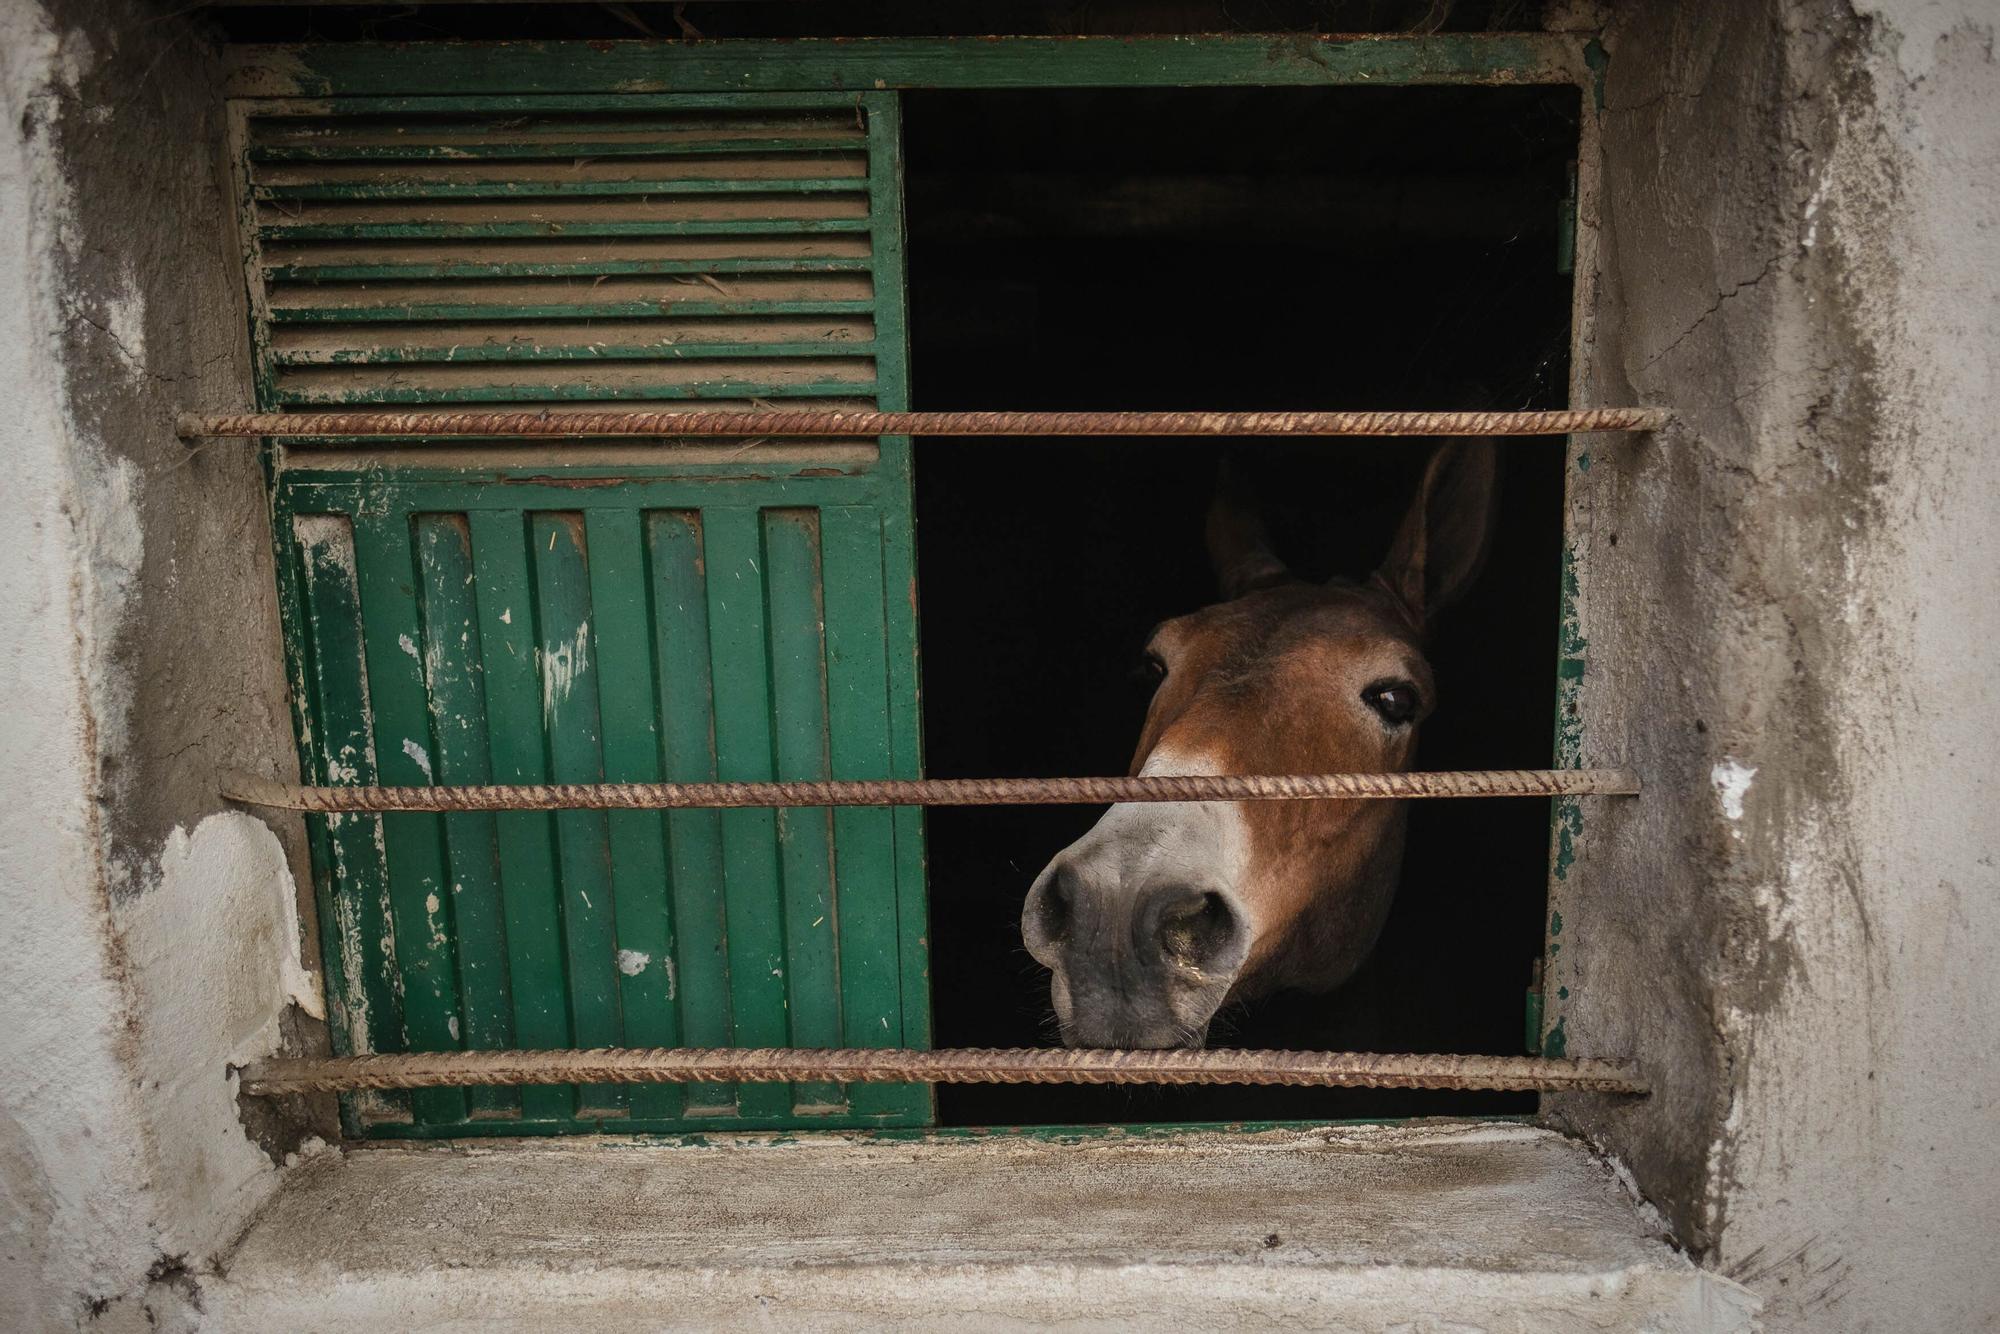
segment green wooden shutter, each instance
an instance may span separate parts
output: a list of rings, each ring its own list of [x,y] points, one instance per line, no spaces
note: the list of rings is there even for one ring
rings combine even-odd
[[[661,448],[508,446],[274,454],[274,519],[304,776],[311,782],[391,784],[914,776],[920,774],[909,447],[890,440]],[[269,409],[365,404],[671,408],[762,404],[906,407],[896,101],[876,94],[369,98],[235,104],[259,397]],[[846,809],[338,816],[312,821],[311,840],[336,1047],[346,1053],[509,1047],[929,1045],[920,814]],[[432,1091],[347,1098],[349,1133],[388,1136],[924,1124],[932,1108],[921,1086],[694,1085]]]

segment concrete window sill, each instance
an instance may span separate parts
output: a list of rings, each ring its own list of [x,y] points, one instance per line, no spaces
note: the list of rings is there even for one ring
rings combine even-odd
[[[1065,1144],[1017,1137],[888,1143],[833,1136],[690,1147],[579,1141],[355,1149],[304,1164],[203,1290],[208,1326],[231,1329],[812,1327],[818,1329],[1070,1327],[1246,1328],[1729,1331],[1751,1329],[1753,1298],[1737,1285],[1694,1267],[1654,1235],[1606,1167],[1578,1145],[1546,1130],[1510,1125],[1451,1125],[1160,1137]]]

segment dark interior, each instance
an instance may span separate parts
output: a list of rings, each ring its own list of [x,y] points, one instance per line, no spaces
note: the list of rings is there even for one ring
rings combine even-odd
[[[905,98],[912,404],[919,409],[1541,408],[1565,405],[1570,312],[1559,234],[1577,133],[1574,88],[922,91]],[[1153,624],[1216,598],[1200,535],[1222,448],[1213,442],[935,441],[917,446],[917,496],[928,771],[935,776],[1125,773],[1147,701],[1130,670]],[[1211,1045],[1511,1054],[1524,1050],[1524,994],[1541,950],[1549,815],[1545,801],[1414,802],[1401,893],[1376,955],[1355,979],[1331,996],[1287,996],[1223,1015]],[[1420,768],[1546,767],[1552,746],[1562,473],[1559,441],[1503,444],[1502,518],[1482,581],[1439,625],[1431,649],[1440,705],[1422,733]],[[1018,916],[1026,888],[1048,859],[1097,820],[1101,808],[934,809],[929,834],[935,1040],[942,1046],[1053,1044],[1046,975],[1022,948]],[[1306,576],[1365,575],[1380,558],[1412,494],[1430,442],[1232,445],[1284,556]],[[1533,1095],[1309,1089],[940,1086],[941,1119],[959,1125],[1203,1122],[1532,1112]]]

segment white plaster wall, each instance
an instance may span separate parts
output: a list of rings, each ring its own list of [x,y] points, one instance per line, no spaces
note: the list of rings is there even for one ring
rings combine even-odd
[[[276,1049],[282,1008],[292,1000],[317,1013],[317,982],[299,966],[295,890],[276,837],[241,814],[214,815],[150,848],[126,846],[112,827],[110,767],[148,743],[146,720],[129,718],[133,678],[114,648],[140,606],[146,476],[131,460],[138,443],[174,443],[164,418],[156,442],[99,439],[91,409],[137,386],[169,386],[185,348],[146,339],[148,286],[178,281],[174,272],[136,273],[124,259],[113,284],[86,292],[73,276],[88,211],[109,201],[75,197],[76,170],[60,146],[80,114],[79,91],[113,52],[28,0],[5,0],[0,6],[0,442],[8,525],[0,588],[0,972],[0,1329],[64,1329],[100,1320],[124,1328],[172,1318],[186,1300],[181,1268],[200,1272],[277,1185],[281,1172],[242,1130],[227,1064]],[[92,360],[74,361],[78,321],[88,326]],[[192,34],[158,27],[150,38],[168,46]]]
[[[299,963],[294,889],[283,851],[268,827],[244,813],[223,813],[204,819],[191,834],[175,829],[160,857],[157,881],[143,894],[119,903],[113,914],[117,935],[127,954],[139,1037],[132,1063],[156,1146],[150,1180],[157,1216],[152,1243],[161,1254],[186,1256],[191,1267],[200,1269],[271,1193],[277,1178],[270,1158],[246,1137],[236,1112],[237,1081],[227,1070],[279,1049],[280,1013],[287,1002],[323,1019],[318,980]]]
[[[1725,1175],[1711,1185],[1721,1223],[1713,1263],[1761,1291],[1772,1330],[2000,1329],[2000,804],[2000,448],[2000,70],[1994,48],[2000,6],[1991,1],[1877,0],[1856,7],[1877,24],[1867,50],[1868,97],[1830,92],[1823,111],[1841,118],[1837,148],[1815,171],[1798,250],[1837,249],[1863,336],[1874,349],[1884,431],[1875,444],[1877,527],[1846,570],[1823,570],[1856,648],[1840,662],[1809,664],[1840,701],[1839,761],[1850,790],[1844,808],[1765,802],[1753,776],[1741,796],[1741,827],[1754,839],[1781,837],[1789,855],[1775,877],[1754,888],[1771,935],[1788,934],[1797,958],[1774,1005],[1725,1017],[1742,1076],[1715,1156]]]
[[[61,1312],[80,1316],[83,1295],[134,1286],[154,1259],[143,1232],[145,1169],[133,1129],[139,1114],[124,1061],[126,1001],[101,867],[95,787],[98,720],[85,684],[88,647],[78,628],[94,603],[90,529],[105,516],[85,517],[78,469],[88,457],[68,418],[62,365],[54,356],[61,317],[56,255],[66,207],[64,178],[47,141],[50,110],[90,57],[88,51],[64,47],[36,7],[0,5],[0,256],[0,378],[8,406],[0,416],[0,457],[6,458],[8,534],[0,577],[0,767],[7,789],[0,803],[0,925],[8,966],[0,971],[0,1206],[4,1213],[4,1254],[0,1254],[0,1323],[11,1329],[37,1329]]]

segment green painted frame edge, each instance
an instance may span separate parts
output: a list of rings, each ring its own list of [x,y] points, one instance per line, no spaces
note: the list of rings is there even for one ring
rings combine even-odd
[[[1606,753],[1606,739],[1620,743],[1624,734],[1603,728],[1587,729],[1583,705],[1590,633],[1595,632],[1592,591],[1596,488],[1590,478],[1591,450],[1620,447],[1604,437],[1569,436],[1564,445],[1562,531],[1557,596],[1557,646],[1552,761],[1555,767],[1582,767]],[[1593,363],[1600,287],[1599,255],[1604,174],[1602,135],[1608,55],[1594,35],[1583,35],[1577,50],[1582,64],[1576,165],[1570,200],[1571,353],[1568,385],[1570,402],[1586,401],[1595,379]],[[1564,961],[1565,907],[1576,917],[1568,877],[1585,843],[1592,814],[1589,803],[1573,797],[1550,800],[1546,908],[1538,994],[1533,1000],[1531,1055],[1564,1056],[1572,1039],[1566,1023],[1575,1000]]]
[[[1595,81],[1580,37],[1573,34],[1520,32],[1411,35],[1232,34],[1165,36],[873,38],[766,41],[367,43],[233,46],[225,50],[224,92],[232,98],[482,95],[868,91],[910,88],[1036,88],[1114,86],[1570,84],[1589,88]]]

